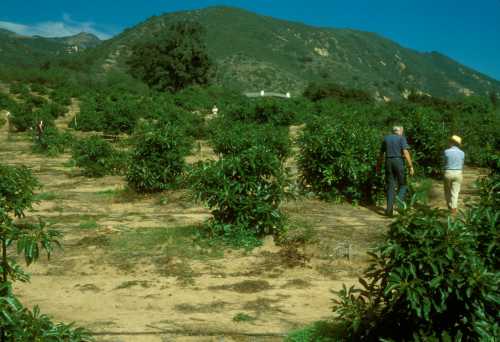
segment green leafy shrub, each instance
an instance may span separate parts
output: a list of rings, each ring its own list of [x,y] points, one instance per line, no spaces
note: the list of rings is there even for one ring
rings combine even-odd
[[[102,106],[98,99],[90,95],[86,95],[88,96],[83,97],[80,104],[80,111],[69,123],[69,127],[77,130],[86,131],[104,131],[104,117],[102,111],[99,109],[103,107]]]
[[[477,184],[479,191],[480,198],[479,202],[472,202],[470,209],[465,212],[464,221],[466,225],[475,236],[478,252],[488,268],[496,271],[500,270],[500,175],[499,171],[500,161],[500,156],[493,156],[490,158],[496,161],[496,169],[493,168],[491,174],[478,180]]]
[[[34,137],[33,152],[38,153],[46,154],[50,156],[54,156],[64,152],[69,148],[71,148],[74,139],[72,135],[68,132],[61,132],[55,127],[47,127],[43,132],[40,137]]]
[[[226,120],[217,120],[213,125],[210,140],[215,152],[225,155],[235,155],[255,146],[264,146],[270,151],[276,154],[280,160],[286,159],[290,153],[290,147],[287,128],[273,126],[268,124],[266,125],[250,124],[238,122],[229,122]]]
[[[50,127],[54,125],[54,118],[50,110],[50,108],[45,106],[37,109],[34,109],[30,104],[21,103],[23,104],[17,104],[12,110],[11,122],[14,127],[20,132],[29,130],[34,129],[40,120],[42,120],[45,127]]]
[[[407,137],[411,150],[413,158],[417,167],[417,172],[432,176],[437,176],[441,175],[443,166],[443,151],[447,147],[448,139],[451,135],[448,125],[443,122],[439,113],[425,108],[417,108],[411,117],[410,114],[402,120],[404,128],[404,132]]]
[[[72,128],[84,131],[103,131],[110,134],[131,133],[138,119],[143,116],[145,111],[139,98],[136,96],[128,94],[121,94],[110,91],[103,93],[91,93],[82,98],[80,113],[68,124]]]
[[[103,111],[103,128],[106,133],[116,134],[121,133],[132,133],[132,132],[137,121],[143,115],[140,100],[136,97],[124,94],[119,95],[117,94],[113,94],[105,100]]]
[[[12,281],[29,282],[29,276],[21,268],[11,256],[13,254],[7,249],[14,247],[18,254],[23,256],[27,265],[36,262],[42,252],[46,252],[49,257],[55,246],[59,245],[58,239],[61,235],[56,231],[48,229],[41,220],[36,224],[25,223],[20,225],[14,218],[24,218],[26,210],[30,209],[35,199],[34,190],[39,187],[38,181],[26,167],[13,167],[0,164],[0,259],[0,340],[5,341],[45,341],[54,342],[61,341],[78,342],[91,341],[89,334],[83,329],[64,324],[55,324],[36,307],[31,311],[23,306],[12,291]]]
[[[491,156],[500,153],[500,136],[498,133],[500,130],[500,114],[493,112],[488,113],[464,114],[460,120],[462,122],[462,126],[461,130],[457,130],[463,139],[463,145],[462,147],[466,155],[467,164],[480,166],[482,167],[489,166]]]
[[[35,92],[40,95],[44,95],[48,93],[48,91],[46,87],[41,84],[37,83],[33,83],[30,85],[31,91]]]
[[[359,279],[363,289],[345,288],[340,291],[334,310],[338,317],[336,324],[337,337],[344,341],[361,340],[414,341],[493,341],[500,331],[498,323],[500,303],[498,261],[489,258],[489,253],[498,253],[498,232],[499,222],[498,207],[496,212],[473,209],[470,219],[462,220],[452,220],[441,210],[415,205],[403,210],[399,218],[391,226],[386,240],[372,256],[373,260],[363,279]],[[490,224],[489,233],[476,234]],[[484,222],[477,227],[478,222]]]
[[[50,97],[53,102],[63,106],[69,106],[71,103],[71,94],[67,89],[62,87],[63,88],[57,88],[50,92]]]
[[[415,150],[418,154],[417,157],[421,159],[419,163],[423,166],[423,173],[433,176],[440,174],[441,160],[440,149],[445,148],[447,138],[452,134],[459,134],[463,139],[463,149],[466,154],[466,162],[471,165],[487,166],[489,156],[494,153],[498,153],[500,149],[500,138],[497,133],[500,129],[500,116],[496,113],[490,101],[486,98],[474,96],[461,98],[453,101],[422,95],[413,94],[407,99],[413,104],[398,104],[400,111],[398,115],[400,119],[404,117],[405,125],[411,130],[407,130],[409,141],[413,139],[412,135],[416,134]]]
[[[306,127],[298,141],[300,152],[298,159],[298,163],[302,181],[304,185],[310,185],[313,191],[323,197],[338,200],[344,198],[353,201],[375,202],[380,199],[384,189],[382,177],[374,172],[379,149],[381,136],[377,130],[354,122],[342,122],[331,117],[327,116],[313,119]]]
[[[167,124],[152,124],[145,122],[137,130],[134,137],[134,148],[131,157],[127,175],[127,180],[129,185],[138,192],[152,192],[161,191],[171,187],[177,184],[177,178],[183,173],[185,166],[184,158],[189,154],[191,148],[192,142],[185,134],[183,130],[173,125]]]
[[[55,119],[59,117],[64,116],[67,112],[67,108],[57,103],[53,102],[50,103],[43,107],[43,110],[47,111],[51,116]]]
[[[30,89],[29,88],[26,84],[18,82],[17,82],[10,84],[10,92],[13,94],[22,95],[23,97],[28,95],[30,93]]]
[[[190,179],[193,191],[199,199],[206,202],[211,211],[213,217],[208,223],[208,232],[213,237],[220,237],[237,246],[248,246],[255,245],[257,237],[267,234],[279,234],[284,226],[285,218],[279,207],[285,195],[284,188],[286,181],[285,173],[282,164],[275,154],[263,146],[254,146],[234,155],[228,155],[217,161],[212,161],[198,164],[191,173]]]
[[[159,94],[151,97],[145,101],[144,105],[146,114],[144,118],[156,120],[163,124],[167,124],[174,125],[180,128],[188,135],[199,140],[207,136],[207,126],[204,118],[202,114],[196,111],[189,111],[175,105],[172,96],[168,94]]]
[[[113,167],[111,161],[116,152],[110,143],[98,136],[93,136],[86,139],[81,140],[74,144],[72,150],[72,158],[75,162],[76,165],[82,169],[82,174],[89,177],[101,177],[107,174],[113,174]]]
[[[33,114],[33,107],[27,105],[23,103],[20,103],[15,105],[15,106],[11,108],[11,114],[10,121],[12,125],[16,130],[20,132],[28,130],[36,125],[36,119]]]
[[[0,92],[0,111],[3,110],[10,110],[15,106],[15,102],[9,95],[2,92]]]
[[[287,126],[294,122],[295,118],[294,112],[290,111],[290,108],[286,106],[286,100],[282,99],[281,100],[268,98],[263,99],[247,100],[247,101],[228,107],[224,114],[225,118],[235,121],[239,121],[247,123],[270,124],[281,126]]]
[[[38,107],[38,108],[48,104],[48,101],[44,98],[40,96],[29,94],[24,96],[23,95],[23,100],[25,103],[34,107]]]

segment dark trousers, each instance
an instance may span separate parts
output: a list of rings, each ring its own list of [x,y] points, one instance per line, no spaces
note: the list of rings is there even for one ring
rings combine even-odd
[[[407,189],[406,181],[405,176],[405,171],[404,162],[403,158],[386,158],[385,173],[386,180],[387,200],[387,207],[386,212],[388,215],[392,215],[396,192],[396,188],[398,192],[397,196],[400,201],[404,201],[406,195]]]

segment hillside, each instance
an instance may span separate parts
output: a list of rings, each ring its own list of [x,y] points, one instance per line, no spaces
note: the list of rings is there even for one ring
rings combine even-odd
[[[210,7],[200,10],[171,13],[152,17],[144,22],[126,30],[112,39],[102,42],[95,37],[85,34],[64,38],[23,37],[0,30],[0,63],[7,64],[18,63],[33,64],[37,61],[74,52],[86,49],[82,57],[91,73],[101,73],[114,69],[126,71],[125,61],[132,45],[145,39],[155,31],[163,29],[170,23],[181,20],[196,20],[206,28],[206,42],[209,53],[217,65],[216,83],[242,91],[256,91],[263,90],[298,93],[302,91],[309,82],[332,82],[369,91],[379,99],[394,99],[406,96],[411,90],[418,91],[440,97],[453,97],[459,95],[485,95],[492,91],[500,93],[500,82],[456,62],[437,52],[419,52],[403,47],[392,41],[373,33],[347,29],[320,28],[273,18],[230,7]]]
[[[70,54],[90,48],[96,47],[101,41],[95,36],[91,34],[83,32],[73,36],[58,38],[46,38],[38,36],[23,36],[4,29],[0,29],[0,64],[9,65],[24,66],[37,65],[42,62],[58,56],[62,56]]]
[[[492,90],[500,91],[500,82],[460,64],[437,52],[423,53],[405,48],[376,34],[347,29],[319,28],[259,15],[232,7],[211,7],[201,10],[172,13],[153,17],[106,42],[92,52],[97,58],[99,67],[110,68],[123,68],[123,63],[132,45],[172,22],[180,20],[196,20],[206,28],[206,40],[209,53],[217,63],[217,82],[238,89],[248,91],[263,89],[299,92],[311,81],[331,81],[348,86],[365,89],[376,95],[396,98],[412,89],[439,96],[448,96],[479,94],[483,95]]]

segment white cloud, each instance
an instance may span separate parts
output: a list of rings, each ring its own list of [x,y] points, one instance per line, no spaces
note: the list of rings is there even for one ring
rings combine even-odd
[[[74,35],[83,32],[91,33],[102,39],[109,39],[112,35],[99,30],[93,22],[81,22],[73,20],[69,14],[64,13],[62,17],[62,21],[49,21],[36,23],[31,25],[27,25],[13,22],[0,21],[0,27],[14,32],[21,35],[29,36],[38,35],[44,37],[62,37]]]

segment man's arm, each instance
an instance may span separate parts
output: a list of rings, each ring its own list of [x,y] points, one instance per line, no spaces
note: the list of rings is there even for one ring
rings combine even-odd
[[[410,171],[409,172],[412,177],[414,175],[414,171],[412,162],[410,154],[408,150],[407,149],[403,149],[403,154],[406,161],[408,165]]]

